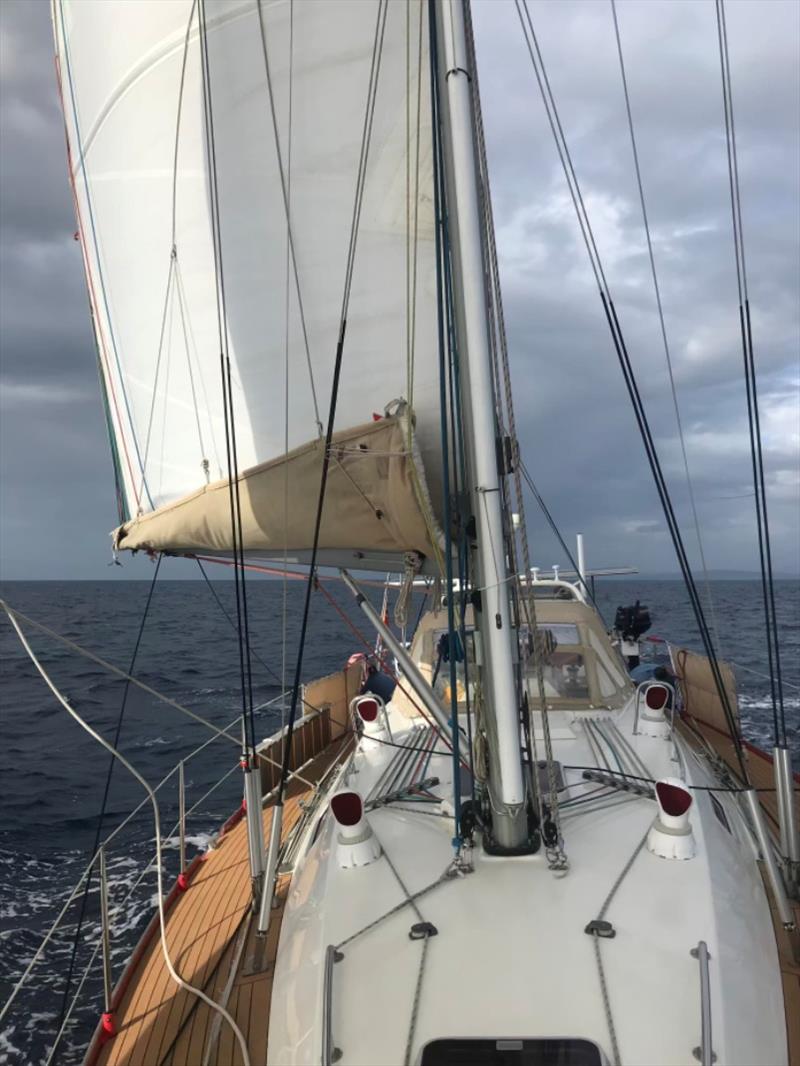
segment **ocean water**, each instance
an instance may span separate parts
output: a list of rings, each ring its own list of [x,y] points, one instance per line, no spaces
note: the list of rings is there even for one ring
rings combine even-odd
[[[1,700],[0,769],[0,1002],[4,1002],[76,883],[91,854],[109,758],[52,697],[4,616],[0,621]],[[236,633],[214,597],[214,592],[232,617],[235,609],[232,584],[158,580],[134,672],[138,678],[219,726],[233,722],[241,706]],[[128,668],[148,590],[148,583],[119,580],[103,582],[9,582],[1,592],[11,605],[122,669]],[[747,737],[766,748],[772,745],[772,725],[758,582],[718,581],[712,586],[722,653],[736,664],[743,726]],[[46,1064],[60,1015],[75,937],[78,902],[70,908],[0,1030],[0,1064]],[[154,842],[152,810],[146,804],[113,841],[108,858],[112,912],[114,977],[118,976],[151,915],[156,883],[152,861]],[[256,705],[280,697],[282,674],[291,679],[304,587],[300,582],[287,585],[285,656],[283,637],[284,594],[281,582],[250,580],[248,590]],[[131,686],[119,747],[153,786],[209,736],[206,728]],[[110,740],[116,728],[124,684],[100,666],[28,627],[31,644],[60,690],[95,729]],[[215,739],[186,764],[187,807],[198,804],[188,819],[189,859],[241,802],[236,747]],[[683,585],[676,581],[598,581],[597,602],[608,622],[618,605],[640,600],[651,608],[653,634],[700,649]],[[352,652],[365,650],[360,637],[318,592],[302,671],[307,680],[341,668]],[[779,582],[776,588],[786,686],[787,721],[796,767],[800,765],[800,582]],[[99,960],[91,966],[54,1062],[77,1064],[103,1005]],[[121,766],[115,768],[102,836],[107,836],[143,798],[142,789]],[[158,790],[165,850],[165,884],[171,885],[178,871],[176,778]],[[99,938],[99,900],[95,885],[88,897],[82,936],[75,953],[72,992],[81,981]],[[326,587],[360,632],[372,642],[367,625],[342,587],[333,581]],[[258,735],[264,737],[280,726],[280,711],[274,706],[256,714]],[[228,769],[233,772],[207,795]]]

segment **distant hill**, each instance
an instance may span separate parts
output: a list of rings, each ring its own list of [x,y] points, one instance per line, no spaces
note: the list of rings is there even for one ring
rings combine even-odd
[[[756,581],[761,579],[759,571],[730,569],[713,569],[708,572],[709,579],[713,581]],[[639,574],[616,577],[612,580],[628,581],[655,580],[663,581],[670,580],[684,580],[679,572],[640,572]],[[793,574],[786,572],[776,572],[774,576],[775,580],[800,580],[800,574]],[[696,581],[700,581],[704,578],[701,571],[694,569],[693,573]]]

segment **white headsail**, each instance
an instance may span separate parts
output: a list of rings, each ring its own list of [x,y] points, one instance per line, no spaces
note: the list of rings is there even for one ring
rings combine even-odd
[[[323,449],[319,428],[327,419],[372,59],[380,64],[336,418],[349,443],[334,454],[329,492],[339,503],[324,519],[320,546],[353,563],[352,550],[400,553],[414,548],[430,556],[437,520],[427,492],[423,461],[438,501],[440,436],[427,19],[419,3],[388,2],[384,32],[375,46],[380,4],[367,0],[330,4],[323,0],[204,0],[209,80],[204,87],[199,0],[108,4],[101,0],[53,0],[57,53],[80,232],[123,513],[120,547],[229,551],[230,525],[218,508],[216,522],[203,511],[214,482],[228,479],[218,325],[223,316],[231,362],[238,472],[268,464],[269,482],[252,495],[245,549],[267,556],[307,550],[312,531],[293,505],[317,494]],[[385,437],[352,433],[400,397],[410,404],[416,418],[415,442],[401,418],[388,420]],[[216,162],[221,262],[215,265],[209,158]],[[286,452],[309,447],[317,463],[282,465]],[[411,507],[417,521],[393,522],[398,511]],[[214,129],[210,133],[203,92],[210,100]],[[182,527],[183,504],[185,500],[194,517]],[[218,313],[218,297],[224,285],[225,315]]]

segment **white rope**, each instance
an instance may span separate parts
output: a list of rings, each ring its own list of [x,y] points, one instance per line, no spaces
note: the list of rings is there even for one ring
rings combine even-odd
[[[119,825],[103,840],[99,846],[106,847],[136,815],[147,802],[147,797],[141,801]],[[154,788],[155,793],[161,789],[166,782],[177,772],[180,763],[176,763]],[[182,760],[185,764],[217,738],[211,737],[191,752]],[[227,728],[231,728],[240,721],[242,715],[237,715]],[[186,811],[187,815],[192,811]],[[221,783],[223,777],[217,784]],[[239,765],[238,761],[235,766]]]
[[[63,1022],[57,1034],[45,1066],[50,1066],[74,1010],[79,1000],[81,992],[87,980],[102,945],[102,939],[95,946],[76,988],[68,1010],[65,1014]],[[147,874],[153,869],[155,857],[150,860],[136,879],[120,903],[113,906],[115,910],[125,905],[142,882]],[[238,762],[218,781],[190,808],[185,813],[185,818],[195,811],[235,770],[239,769]],[[173,827],[167,837],[173,836],[180,826],[179,821]],[[61,920],[59,916],[55,925]],[[237,716],[237,723],[241,716]],[[92,861],[96,859],[97,853]],[[141,808],[141,803],[137,809]]]
[[[408,621],[408,610],[413,590],[415,579],[421,570],[422,558],[417,552],[405,552],[404,557],[404,574],[394,607],[394,620],[399,629],[404,630]],[[388,583],[384,593],[384,614],[386,607],[386,596],[388,592]]]
[[[34,653],[13,614],[7,610],[9,618],[23,646],[37,670],[57,700],[82,728],[118,760],[139,783],[147,793],[153,808],[156,850],[156,869],[160,939],[162,952],[169,975],[178,986],[197,997],[218,1014],[229,1024],[240,1046],[244,1066],[250,1066],[248,1046],[243,1034],[230,1014],[203,991],[181,978],[174,966],[170,956],[167,942],[165,921],[162,862],[162,850],[159,807],[155,793],[146,780],[124,756],[89,725],[71,706],[52,681]]]
[[[239,748],[241,744],[241,738],[231,736],[229,732],[230,726],[221,729],[195,712],[98,656],[39,622],[12,608],[4,601],[0,599],[0,608],[4,610],[14,626],[18,629],[15,622],[16,617],[20,619],[86,658],[102,666],[117,676],[128,681],[137,687],[203,725],[210,730],[218,737],[228,740]]]
[[[241,736],[234,737],[228,732],[233,726],[229,725],[221,729],[205,718],[117,667],[39,622],[12,608],[4,601],[0,599],[0,608],[4,610],[14,626],[18,629],[14,618],[19,618],[90,660],[95,662],[151,695],[205,726],[215,734],[211,739],[223,738],[241,748],[242,742]],[[280,768],[280,764],[263,752],[256,751],[255,755],[259,760],[268,763],[273,767]],[[299,778],[304,784],[313,787],[311,783]]]
[[[0,1022],[6,1014],[12,1002],[25,983],[33,967],[40,957],[64,917],[86,878],[96,861],[100,848],[107,848],[110,843],[130,822],[148,801],[146,797],[130,813],[101,843],[82,873],[62,909],[50,927],[0,1013]],[[187,817],[233,772],[229,771],[186,812]],[[152,790],[156,792],[175,774],[179,764],[176,764]],[[182,760],[187,762],[212,742],[215,738],[211,737]],[[132,888],[131,892],[137,887],[144,875],[152,867],[152,859]],[[86,979],[85,975],[75,994],[75,999]],[[172,836],[180,824],[176,823],[169,835]],[[64,1029],[63,1025],[57,1037],[57,1044]],[[240,716],[237,715],[232,724],[238,723]],[[96,948],[89,965],[97,953]],[[238,761],[232,769],[238,768]],[[123,903],[130,897],[130,892]]]

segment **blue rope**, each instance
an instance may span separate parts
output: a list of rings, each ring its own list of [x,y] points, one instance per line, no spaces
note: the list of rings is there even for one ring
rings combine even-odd
[[[445,340],[445,324],[443,260],[446,254],[443,227],[442,205],[444,201],[440,128],[440,103],[438,95],[436,30],[434,8],[429,5],[430,59],[433,139],[437,298],[437,326],[439,355],[440,415],[443,470],[442,496],[445,537],[445,568],[446,572],[449,658],[454,807],[454,829],[453,846],[458,850],[462,845],[460,818],[461,774],[458,714],[457,638],[453,600],[452,524],[450,494],[450,462],[448,432],[447,350]]]

